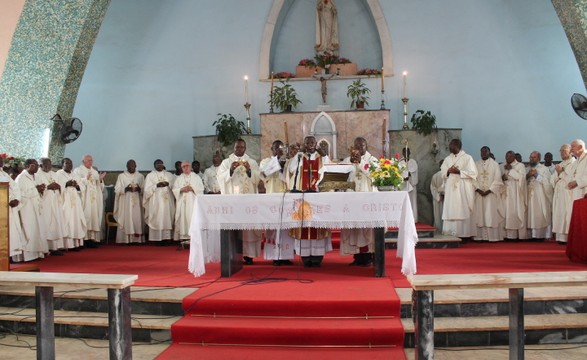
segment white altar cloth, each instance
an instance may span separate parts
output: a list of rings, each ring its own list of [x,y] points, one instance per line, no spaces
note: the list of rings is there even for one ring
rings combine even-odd
[[[360,228],[399,227],[396,257],[402,257],[402,274],[409,275],[416,273],[415,247],[418,239],[408,193],[401,191],[391,192],[339,192],[317,193],[287,193],[232,195],[199,195],[194,205],[190,233],[191,238],[188,270],[196,276],[205,274],[205,259],[219,261],[219,257],[209,254],[210,249],[219,249],[220,237],[220,230],[245,230],[288,229],[300,227],[333,228]]]

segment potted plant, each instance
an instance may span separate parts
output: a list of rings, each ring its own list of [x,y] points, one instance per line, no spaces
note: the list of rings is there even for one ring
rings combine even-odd
[[[268,103],[284,112],[289,112],[299,104],[302,103],[298,98],[295,90],[292,85],[288,84],[288,80],[280,80],[281,85],[276,85],[273,89],[272,94],[270,94],[270,99]]]
[[[418,110],[411,116],[412,127],[418,134],[427,135],[431,134],[432,132],[437,130],[436,123],[436,119],[435,115],[432,115],[430,111]]]
[[[364,105],[368,105],[369,96],[367,96],[370,92],[370,88],[367,88],[366,84],[361,81],[361,79],[358,79],[348,86],[347,91],[347,95],[351,100],[351,108],[362,109],[364,108]]]
[[[222,114],[218,114],[219,117],[212,125],[216,127],[216,131],[217,139],[223,146],[228,146],[232,144],[237,140],[244,134],[247,134],[248,132],[245,125],[243,121],[237,121],[232,114]]]

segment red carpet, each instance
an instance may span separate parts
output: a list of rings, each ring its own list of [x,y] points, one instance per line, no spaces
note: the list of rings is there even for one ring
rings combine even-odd
[[[106,245],[96,249],[87,249],[78,253],[70,252],[63,257],[53,256],[28,263],[38,265],[43,272],[53,272],[132,274],[139,274],[136,286],[183,287],[197,287],[219,277],[219,264],[207,264],[207,272],[203,277],[195,278],[187,270],[188,250],[177,251],[177,246],[158,247],[153,245],[133,246],[122,246]],[[416,249],[418,274],[459,273],[523,272],[542,271],[587,271],[587,264],[571,263],[564,253],[566,248],[551,241],[542,243],[530,243],[526,242],[514,243],[478,243],[462,244],[460,248],[436,249]],[[395,250],[386,250],[386,275],[392,280],[395,287],[410,287],[400,270],[400,259],[395,257]],[[340,258],[342,263],[350,262],[350,258],[338,256],[334,251],[327,258],[322,269],[313,269],[313,273],[320,274],[322,270],[328,268],[330,262]],[[269,261],[256,261],[265,266],[253,267],[267,271],[273,271]],[[298,263],[294,268],[303,270]],[[372,273],[372,268],[366,272]]]

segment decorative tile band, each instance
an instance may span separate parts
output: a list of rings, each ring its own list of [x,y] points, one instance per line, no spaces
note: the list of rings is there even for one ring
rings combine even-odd
[[[48,153],[54,162],[60,160],[64,152],[64,146],[59,140],[59,131],[62,124],[50,120],[56,112],[68,120],[71,116],[81,81],[99,29],[111,0],[27,0],[16,28],[0,85],[0,122],[4,133],[0,147],[0,153],[6,152],[21,157],[40,158],[48,141],[47,128],[53,132]]]

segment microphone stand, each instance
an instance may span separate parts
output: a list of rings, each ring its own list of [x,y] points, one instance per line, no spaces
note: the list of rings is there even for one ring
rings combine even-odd
[[[301,191],[296,188],[297,183],[297,179],[299,174],[300,163],[302,154],[300,152],[298,155],[298,164],[296,168],[296,172],[294,178],[294,182],[292,190],[289,192],[294,193],[300,193]]]

